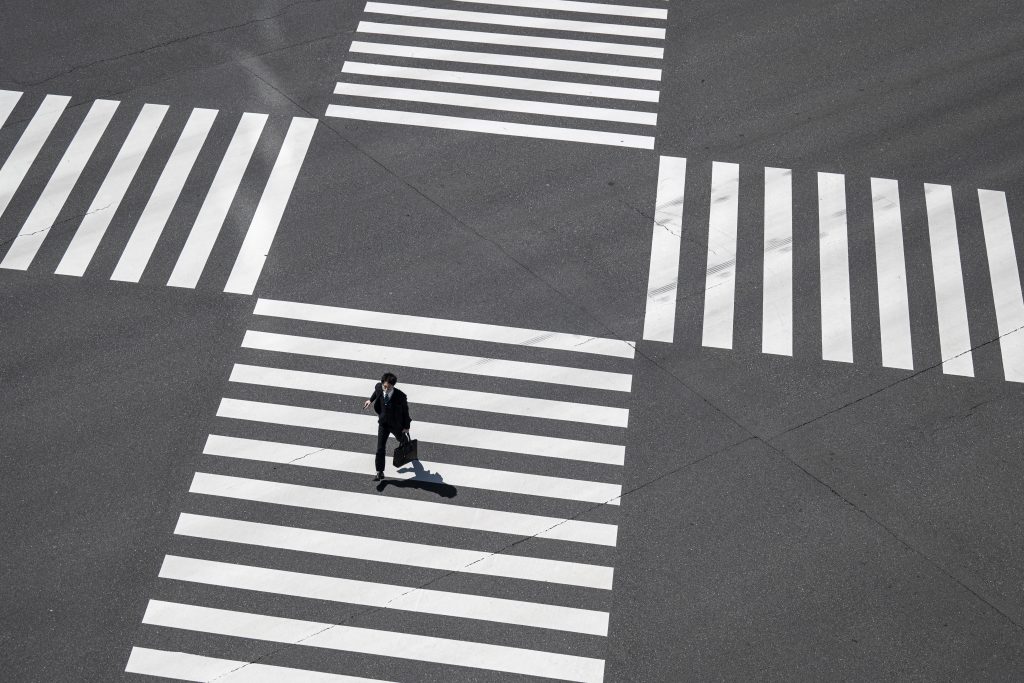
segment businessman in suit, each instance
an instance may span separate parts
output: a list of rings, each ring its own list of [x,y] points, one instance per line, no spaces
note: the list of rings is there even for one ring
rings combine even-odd
[[[393,434],[401,445],[410,440],[408,435],[411,422],[406,394],[395,388],[397,381],[396,375],[387,371],[375,386],[373,393],[364,403],[363,410],[367,409],[372,405],[378,416],[378,435],[375,461],[376,475],[373,480],[379,481],[384,480],[385,452],[388,435]]]

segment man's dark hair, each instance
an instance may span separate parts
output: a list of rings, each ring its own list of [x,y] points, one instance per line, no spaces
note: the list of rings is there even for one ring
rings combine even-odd
[[[397,384],[397,376],[393,373],[387,372],[382,375],[381,379],[381,383],[387,383],[393,386]]]

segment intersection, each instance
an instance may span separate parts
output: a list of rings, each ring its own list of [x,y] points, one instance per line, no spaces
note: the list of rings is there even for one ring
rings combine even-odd
[[[4,668],[11,680],[636,681],[739,680],[1014,680],[1024,668],[1024,557],[1021,553],[1022,259],[1024,225],[1021,18],[1012,3],[862,5],[710,3],[418,0],[414,3],[244,2],[96,7],[46,19],[31,3],[11,3],[0,56],[0,317],[4,322],[2,451]],[[382,371],[394,370],[409,397],[422,461],[371,483],[374,420],[358,409]]]

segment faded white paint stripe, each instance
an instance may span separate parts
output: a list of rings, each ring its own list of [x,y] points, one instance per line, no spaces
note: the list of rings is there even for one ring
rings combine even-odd
[[[365,8],[365,12],[424,19],[534,28],[551,30],[581,32],[663,40],[665,36],[665,29],[632,25],[602,23],[573,20],[553,19],[518,15],[476,12],[377,2],[368,2]]]
[[[556,71],[646,80],[661,80],[661,69],[582,61],[545,58],[483,52],[473,52],[371,42],[354,41],[350,47],[350,52],[461,63],[481,64],[519,68]]]
[[[392,478],[526,495],[613,505],[620,504],[621,485],[448,464],[422,460],[396,471],[386,462],[386,473]],[[361,474],[367,471],[369,456],[364,453],[215,435],[209,435],[204,450],[204,454]]]
[[[159,574],[160,578],[199,583],[274,594],[422,613],[602,636],[607,636],[608,612],[516,600],[349,579],[169,555],[164,558]]]
[[[913,369],[913,356],[909,310],[909,304],[898,181],[889,179],[871,178],[876,259],[882,364],[887,367]]]
[[[296,117],[292,120],[253,217],[224,290],[225,292],[249,295],[253,293],[282,218],[287,204],[318,123],[317,119]]]
[[[167,105],[145,104],[137,117],[122,146],[55,272],[62,275],[83,276],[140,166],[168,110]]]
[[[407,523],[418,523],[529,537],[611,546],[616,544],[617,529],[614,525],[439,503],[393,498],[277,482],[196,472],[190,489],[192,493],[357,515],[403,520]]]
[[[1004,191],[978,190],[979,200],[987,251],[1005,380],[1024,383],[1024,303],[1008,208]]]
[[[190,232],[167,284],[171,286],[195,288],[212,251],[268,118],[266,114],[244,113],[241,118]]]
[[[628,424],[628,409],[451,388],[402,383],[402,388],[416,404],[434,405],[444,407],[530,417],[595,424],[625,428]],[[231,372],[230,381],[339,395],[365,397],[373,383],[371,379],[277,368],[236,364]]]
[[[944,373],[972,377],[974,373],[968,318],[952,192],[952,187],[945,185],[925,184],[924,188],[927,211],[942,365]]]
[[[535,363],[373,345],[248,330],[243,338],[242,347],[280,352],[373,363],[379,363],[477,375],[508,378],[616,391],[630,392],[632,376],[628,374]]]
[[[142,621],[146,624],[236,637],[398,658],[588,683],[600,683],[603,679],[604,664],[603,660],[495,645],[326,623],[322,623],[169,602],[150,600]]]
[[[706,347],[732,349],[734,322],[738,212],[739,166],[733,163],[713,162],[712,169],[709,223],[702,344]]]
[[[0,268],[27,270],[53,226],[119,105],[118,101],[96,100],[85,117],[3,260],[0,264]]]
[[[323,531],[182,513],[175,528],[175,534],[224,542],[245,544],[359,560],[403,565],[448,572],[457,572],[576,586],[605,590],[612,590],[614,571],[612,567],[448,547],[396,541]]]
[[[205,683],[212,681],[219,683],[386,683],[378,679],[372,679],[320,672],[316,671],[217,658],[185,653],[133,647],[126,668],[127,673]]]
[[[0,217],[5,212],[11,200],[65,109],[71,98],[67,96],[47,95],[26,127],[12,151],[0,169]]]
[[[762,332],[762,353],[792,356],[793,340],[793,282],[792,259],[792,173],[791,169],[765,168],[764,207],[764,254]]]
[[[217,116],[218,110],[195,108],[192,112],[168,160],[111,276],[112,280],[135,282],[139,281],[151,257]]]
[[[635,354],[635,342],[616,339],[506,326],[339,307],[259,298],[253,313],[258,315],[375,329],[516,345],[630,358]]]
[[[821,323],[822,327],[822,358],[827,360],[853,363],[852,317],[850,297],[845,178],[842,174],[818,173]]]
[[[618,445],[528,434],[416,421],[413,426],[414,436],[422,442],[482,449],[613,465],[623,465],[625,447]],[[222,417],[317,429],[372,435],[377,435],[377,417],[304,407],[223,398],[218,409],[218,416]]]
[[[602,85],[576,82],[507,76],[477,72],[466,72],[348,61],[342,67],[342,73],[391,78],[471,85],[519,90],[576,95],[588,97],[603,98],[656,103],[659,98],[659,91],[655,90]]]
[[[527,47],[549,50],[573,51],[656,59],[662,59],[664,50],[660,47],[535,36],[447,29],[396,24],[389,24],[363,21],[358,24],[357,32],[448,41]]]
[[[655,213],[652,229],[652,241],[643,336],[644,340],[667,342],[673,342],[676,310],[685,186],[686,158],[660,156]]]

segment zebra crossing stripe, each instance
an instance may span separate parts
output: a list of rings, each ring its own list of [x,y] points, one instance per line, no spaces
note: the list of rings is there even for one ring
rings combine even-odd
[[[943,373],[972,377],[974,373],[968,318],[952,193],[952,187],[945,185],[925,184],[924,188],[931,250]]]
[[[283,318],[364,328],[489,342],[620,357],[633,359],[635,355],[635,347],[633,342],[616,339],[515,327],[348,308],[259,298],[255,306],[254,315]]]
[[[883,366],[913,370],[913,357],[903,237],[903,231],[898,184],[897,180],[871,178],[877,273],[881,349]]]
[[[567,51],[588,52],[601,54],[656,59],[662,59],[664,51],[661,47],[535,36],[449,29],[362,21],[357,25],[357,32],[455,42],[465,42]]]
[[[430,103],[462,107],[535,114],[539,115],[631,123],[639,125],[656,125],[657,117],[655,113],[597,107],[584,106],[456,93],[441,91],[413,89],[349,83],[337,83],[334,94],[401,101]]]
[[[139,114],[81,223],[75,233],[55,273],[72,276],[82,276],[90,263],[110,223],[138,170],[168,110],[167,105],[145,104]]]
[[[15,146],[0,170],[0,217],[4,214],[12,198],[65,109],[71,98],[66,96],[47,95],[26,127]]]
[[[498,75],[476,72],[457,71],[346,61],[341,72],[348,74],[470,85],[575,95],[590,97],[656,103],[659,98],[659,91],[655,90],[602,85],[586,83]]]
[[[316,128],[317,119],[296,117],[293,118],[252,219],[225,287],[224,292],[251,295],[254,291],[257,283]]]
[[[396,564],[449,572],[457,572],[605,590],[612,590],[614,568],[605,566],[406,542],[200,515],[181,513],[174,532],[178,535],[366,561]]]
[[[20,99],[23,93],[19,91],[0,90],[0,129],[4,125]]]
[[[604,662],[598,659],[473,642],[317,622],[154,600],[150,600],[143,618],[145,624],[192,631],[405,659],[587,683],[599,683],[603,680]]]
[[[845,178],[842,174],[818,173],[819,238],[820,257],[820,290],[822,337],[822,359],[844,362],[853,362],[852,319],[850,294],[845,183]]]
[[[171,286],[195,288],[219,234],[268,118],[267,114],[244,113],[241,118],[218,169],[167,284]]]
[[[734,318],[734,304],[736,273],[736,249],[738,221],[739,166],[731,163],[714,162],[712,168],[710,210],[702,344],[706,347],[732,349]]]
[[[485,4],[524,8],[597,14],[604,14],[629,17],[667,20],[667,10],[654,8],[586,2],[579,2],[572,0],[455,0],[459,2],[471,2],[475,4]]]
[[[474,52],[370,42],[353,41],[349,52],[418,59],[512,67],[540,70],[546,70],[645,80],[661,81],[662,69],[629,66],[605,63],[555,59],[483,52]]]
[[[978,190],[979,201],[989,265],[1004,374],[1007,381],[1024,382],[1024,303],[1011,226],[1005,193],[987,190]]]
[[[216,681],[222,683],[387,683],[378,679],[372,679],[293,668],[217,658],[181,652],[173,652],[133,646],[125,671],[129,673],[196,682]]]
[[[617,529],[615,525],[439,503],[383,497],[324,488],[196,472],[190,489],[192,493],[357,515],[406,520],[418,523],[488,532],[609,546],[616,546]]]
[[[625,446],[562,438],[418,421],[414,425],[417,438],[428,443],[456,446],[621,466],[624,462]],[[377,435],[377,420],[375,416],[363,415],[304,407],[223,398],[217,412],[218,417],[368,435]]]
[[[587,423],[626,428],[628,423],[628,409],[451,388],[420,385],[402,382],[403,390],[410,395],[416,404],[430,405],[511,415]],[[352,377],[261,366],[235,364],[229,381],[300,390],[360,397],[365,397],[372,382],[366,378]]]
[[[218,114],[218,110],[195,108],[192,112],[181,134],[131,235],[111,276],[111,280],[134,282],[139,281],[161,236],[172,211]]]
[[[666,29],[642,26],[544,18],[519,15],[489,13],[433,8],[420,6],[373,2],[367,2],[364,12],[424,19],[486,24],[552,30],[592,33],[630,37],[664,40]]]
[[[548,383],[624,392],[631,391],[632,376],[628,374],[572,367],[409,349],[248,330],[243,338],[242,347],[261,350],[381,364],[386,364],[468,374]]]
[[[792,254],[792,170],[775,168],[765,168],[764,207],[764,244],[763,259],[762,353],[792,356],[793,340],[793,277]]]
[[[164,558],[159,574],[161,578],[297,597],[421,613],[601,636],[607,636],[609,616],[607,612],[531,602],[348,579],[169,555]]]
[[[683,210],[685,186],[686,158],[660,156],[655,215],[653,226],[651,256],[643,336],[644,340],[672,342],[674,337]]]
[[[0,264],[0,268],[27,270],[54,224],[119,105],[118,101],[96,100],[92,105],[3,260]]]
[[[395,478],[502,492],[519,495],[529,495],[602,504],[619,505],[622,485],[456,465],[423,460],[414,462],[409,466],[389,475]],[[366,474],[370,458],[370,454],[340,450],[216,435],[209,435],[203,454],[362,474]]]

